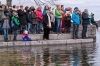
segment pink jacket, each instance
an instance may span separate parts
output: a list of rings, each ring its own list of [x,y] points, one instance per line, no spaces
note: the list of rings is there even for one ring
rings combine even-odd
[[[36,10],[37,21],[40,22],[41,22],[43,18],[43,14],[41,10]]]

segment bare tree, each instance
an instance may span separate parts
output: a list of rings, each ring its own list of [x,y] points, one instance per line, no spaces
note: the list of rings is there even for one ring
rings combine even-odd
[[[11,7],[12,5],[12,0],[6,0],[7,4],[7,5]]]
[[[35,0],[33,1],[37,4],[35,5],[40,5],[38,6],[43,5],[46,3],[44,3],[40,0]],[[56,0],[52,0],[46,1],[46,0],[44,1],[51,3],[49,4],[55,5],[55,1],[58,1]],[[12,4],[12,0],[6,0],[8,6],[9,5],[11,8]],[[31,0],[27,0],[30,1],[31,3]]]

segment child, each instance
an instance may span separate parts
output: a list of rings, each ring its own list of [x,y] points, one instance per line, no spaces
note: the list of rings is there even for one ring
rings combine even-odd
[[[23,41],[31,41],[31,40],[28,36],[28,31],[26,30],[24,30],[24,32],[22,36]]]
[[[65,33],[70,33],[71,22],[71,18],[70,11],[67,11],[65,17],[64,16],[65,24]]]

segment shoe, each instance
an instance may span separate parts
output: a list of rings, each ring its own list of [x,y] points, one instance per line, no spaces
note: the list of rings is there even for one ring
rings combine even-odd
[[[84,39],[88,39],[85,37],[81,38]]]
[[[45,37],[43,40],[47,40]]]
[[[6,42],[10,42],[8,40],[8,38],[4,38],[5,43]]]

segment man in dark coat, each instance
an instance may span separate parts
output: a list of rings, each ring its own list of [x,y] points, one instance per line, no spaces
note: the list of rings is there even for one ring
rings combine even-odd
[[[23,8],[23,6],[21,5],[19,10],[18,11],[19,20],[21,27],[21,32],[22,30],[23,29],[27,30],[27,23],[26,12]]]
[[[83,20],[82,24],[83,28],[82,33],[82,38],[85,39],[86,39],[86,35],[87,29],[89,23],[88,10],[86,8],[82,14],[82,22]]]

